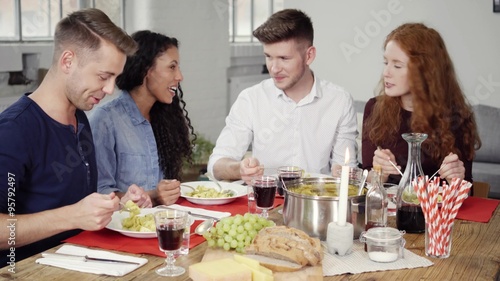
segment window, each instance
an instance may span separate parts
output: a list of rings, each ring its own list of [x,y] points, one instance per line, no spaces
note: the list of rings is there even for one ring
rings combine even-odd
[[[105,12],[116,25],[123,26],[123,0],[0,0],[0,7],[3,7],[0,11],[0,41],[7,41],[11,42],[20,41],[41,41],[52,40],[57,22],[68,14],[79,9],[94,7],[98,8]]]
[[[252,35],[253,30],[266,21],[268,17],[276,11],[283,9],[283,4],[284,0],[229,0],[229,17],[230,21],[229,28],[229,32],[230,42],[236,43],[239,42],[255,42],[256,40]]]

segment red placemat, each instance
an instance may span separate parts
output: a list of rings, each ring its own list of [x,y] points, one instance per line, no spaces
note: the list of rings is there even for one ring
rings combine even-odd
[[[100,248],[110,250],[114,250],[136,254],[149,254],[163,257],[166,255],[159,250],[158,241],[157,237],[151,238],[135,238],[126,236],[112,230],[107,229],[103,229],[98,231],[84,231],[79,234],[64,240],[63,242],[86,246]],[[202,236],[194,235],[190,235],[190,249],[205,241],[205,240]],[[202,221],[195,221],[191,228],[192,232],[197,225]]]
[[[490,199],[483,198],[470,196],[465,200],[460,208],[456,217],[458,219],[486,223],[490,220],[497,207],[500,202],[500,200]]]
[[[96,247],[104,249],[120,251],[137,254],[149,254],[163,257],[166,255],[158,249],[158,238],[145,238],[147,239],[129,237],[108,229],[103,229],[98,231],[84,231],[79,234],[64,240],[63,242],[92,247]],[[230,203],[224,205],[204,206],[196,205],[180,197],[176,203],[185,206],[199,208],[216,211],[229,212],[233,215],[246,213],[248,209],[246,197],[241,197]],[[196,235],[190,235],[190,249],[204,242],[205,240],[202,236]],[[275,208],[283,203],[283,198],[276,198],[275,203]],[[191,234],[201,221],[201,220],[197,220],[191,227]]]

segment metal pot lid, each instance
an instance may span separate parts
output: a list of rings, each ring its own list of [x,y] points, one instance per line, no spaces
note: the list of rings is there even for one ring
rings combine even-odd
[[[390,227],[376,227],[368,229],[368,231],[362,233],[361,236],[363,236],[368,239],[375,241],[391,241],[400,239],[405,233],[405,231],[404,230],[400,231],[398,229]]]

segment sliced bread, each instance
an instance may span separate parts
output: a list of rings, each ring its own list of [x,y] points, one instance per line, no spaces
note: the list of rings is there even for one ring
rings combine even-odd
[[[302,231],[297,229],[284,226],[277,226],[273,227],[269,227],[261,230],[250,245],[246,249],[246,253],[269,257],[299,264],[302,266],[309,265],[316,265],[320,263],[323,257],[323,254],[319,240],[315,238],[310,237]]]
[[[245,255],[246,257],[259,261],[260,265],[261,265],[273,271],[278,272],[292,272],[300,270],[303,266],[297,263],[292,262],[260,255]]]

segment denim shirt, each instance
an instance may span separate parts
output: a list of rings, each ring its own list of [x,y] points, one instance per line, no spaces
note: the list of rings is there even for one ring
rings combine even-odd
[[[131,184],[136,184],[146,190],[154,190],[163,176],[159,166],[157,146],[151,125],[141,114],[136,104],[128,92],[123,91],[113,100],[94,109],[90,114],[89,119],[92,130],[95,146],[98,171],[98,184],[97,189],[99,193],[107,194],[115,191],[126,192]]]

